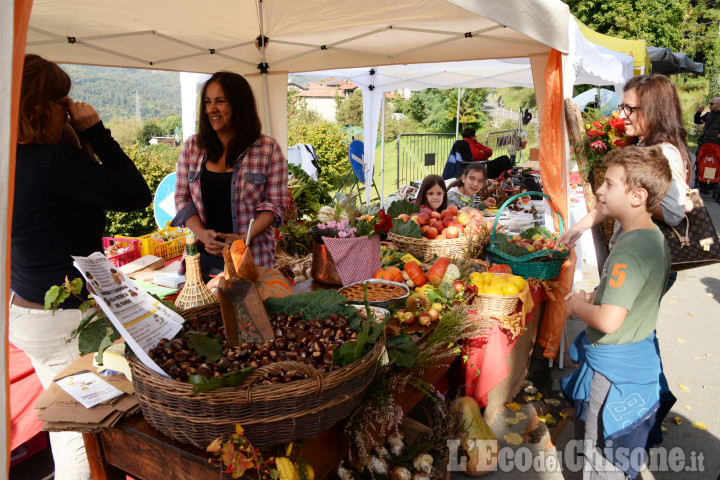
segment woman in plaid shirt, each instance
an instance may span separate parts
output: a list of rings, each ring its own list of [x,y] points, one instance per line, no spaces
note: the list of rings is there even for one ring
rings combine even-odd
[[[198,237],[202,268],[211,274],[218,273],[224,268],[222,249],[238,238],[245,239],[250,221],[254,219],[250,235],[250,250],[256,263],[262,267],[274,268],[276,246],[272,226],[279,226],[283,220],[283,206],[286,200],[288,175],[287,162],[278,143],[272,138],[260,133],[261,125],[252,91],[246,80],[240,75],[228,72],[216,72],[204,85],[201,94],[203,108],[200,108],[198,133],[187,139],[181,151],[176,170],[175,202],[177,213],[172,226],[187,226]]]

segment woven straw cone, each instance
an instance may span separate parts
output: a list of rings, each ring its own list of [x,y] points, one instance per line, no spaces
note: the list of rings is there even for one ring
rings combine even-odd
[[[200,272],[200,255],[186,255],[185,259],[186,265],[186,279],[185,286],[176,300],[175,304],[179,309],[184,310],[189,308],[212,304],[217,301],[216,297],[210,291],[202,280]]]
[[[261,367],[236,388],[228,387],[193,395],[191,384],[162,377],[145,366],[132,355],[129,359],[137,398],[146,420],[158,430],[180,442],[204,448],[222,434],[232,435],[238,423],[245,429],[245,434],[257,448],[268,448],[272,446],[315,436],[347,416],[361,401],[374,375],[385,341],[383,335],[366,356],[350,365],[322,375],[310,366],[296,362],[281,362]],[[273,369],[298,370],[308,373],[308,378],[283,384],[251,386],[254,379]],[[182,311],[184,318],[210,313],[220,315],[219,304]]]
[[[387,237],[401,250],[410,253],[417,258],[424,261],[428,261],[435,255],[440,257],[457,258],[462,258],[467,249],[470,236],[466,236],[461,238],[440,240],[436,239],[431,240],[424,238],[419,239],[415,238],[402,236],[389,232]]]

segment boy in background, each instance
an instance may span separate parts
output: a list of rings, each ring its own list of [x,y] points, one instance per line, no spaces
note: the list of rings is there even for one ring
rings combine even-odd
[[[620,222],[623,231],[605,263],[598,289],[591,293],[580,291],[566,296],[567,316],[577,315],[588,325],[570,347],[570,356],[580,364],[572,375],[562,380],[563,393],[576,404],[576,436],[582,439],[585,458],[584,480],[636,478],[649,449],[662,441],[660,423],[676,400],[669,390],[663,371],[655,331],[660,303],[670,271],[670,253],[664,237],[651,219],[651,213],[666,195],[671,183],[671,169],[660,147],[632,147],[613,150],[605,157],[608,167],[604,183],[597,192],[599,210]]]

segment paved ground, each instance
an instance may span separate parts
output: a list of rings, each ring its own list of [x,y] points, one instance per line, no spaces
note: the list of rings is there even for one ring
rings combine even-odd
[[[657,330],[665,372],[671,389],[678,400],[664,423],[665,431],[662,448],[653,458],[661,468],[642,472],[639,478],[663,480],[681,478],[720,480],[720,410],[717,405],[720,394],[720,315],[717,310],[720,299],[720,264],[680,272],[676,283],[662,300]],[[538,359],[532,362],[529,381],[543,396],[542,400],[527,400],[528,392],[521,392],[515,400],[527,418],[509,426],[505,419],[515,417],[516,413],[506,409],[504,418],[498,419],[492,427],[503,447],[507,447],[505,458],[514,458],[518,461],[505,471],[495,471],[488,478],[514,478],[553,480],[572,480],[582,478],[582,473],[572,468],[577,458],[572,454],[564,456],[564,469],[549,468],[557,465],[573,437],[572,409],[568,408],[559,391],[559,378],[571,373],[574,367],[567,358],[564,370],[548,367],[547,361]],[[585,265],[583,279],[579,287],[590,291],[597,285],[598,275],[596,267]],[[720,225],[720,206],[708,196],[704,197],[716,228]],[[567,335],[570,341],[585,327],[581,319],[568,320]],[[510,433],[518,433],[522,438],[522,444],[518,446],[508,444],[503,438]],[[558,422],[550,427],[537,419],[549,412]],[[705,431],[694,428],[692,422],[700,422],[708,427]],[[561,401],[557,407],[546,403],[546,399],[553,399]],[[454,474],[456,480],[470,478],[461,474]],[[561,413],[570,415],[565,420]],[[525,461],[529,469],[525,471]]]

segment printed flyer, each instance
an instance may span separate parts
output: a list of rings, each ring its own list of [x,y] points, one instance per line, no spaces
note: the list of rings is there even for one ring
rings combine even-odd
[[[146,353],[155,347],[162,338],[172,339],[181,329],[184,319],[179,315],[138,287],[133,281],[128,278],[99,251],[87,257],[73,257],[75,266],[84,275],[88,289],[96,300],[99,306],[124,338],[127,344],[142,362],[146,366],[164,377],[170,378]]]

